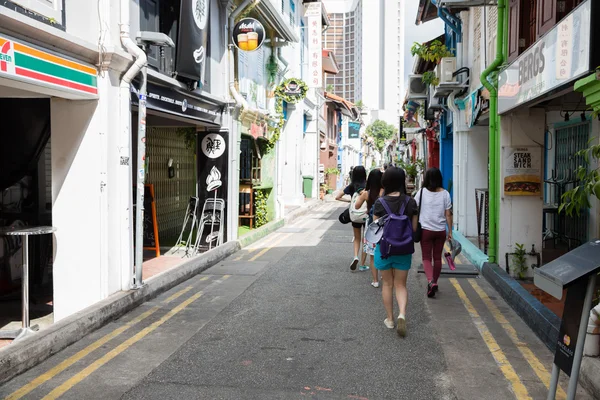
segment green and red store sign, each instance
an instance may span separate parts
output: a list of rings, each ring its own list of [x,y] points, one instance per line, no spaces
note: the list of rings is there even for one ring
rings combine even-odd
[[[93,67],[40,49],[5,36],[0,35],[0,78],[7,78],[72,94],[82,98],[97,98],[98,93],[97,84],[97,70]]]

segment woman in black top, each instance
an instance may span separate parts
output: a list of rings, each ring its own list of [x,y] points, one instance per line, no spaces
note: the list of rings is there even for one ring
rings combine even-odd
[[[366,169],[362,166],[356,166],[353,170],[351,183],[341,192],[337,195],[336,200],[342,200],[343,195],[349,195],[351,199],[355,192],[362,192],[366,186]],[[352,222],[354,237],[353,243],[354,245],[354,258],[349,268],[353,271],[356,270],[359,262],[358,255],[360,251],[362,236],[362,228],[364,227],[364,223],[358,223]],[[366,259],[366,253],[362,253],[362,266],[364,266]],[[361,267],[361,270],[365,270],[369,268]]]

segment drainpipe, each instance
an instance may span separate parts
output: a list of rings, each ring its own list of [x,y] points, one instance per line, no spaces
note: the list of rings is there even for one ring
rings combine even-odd
[[[128,167],[120,169],[118,176],[118,187],[120,191],[120,205],[126,207],[127,217],[119,216],[120,243],[121,265],[123,266],[122,285],[123,290],[129,290],[132,282],[133,270],[133,238],[131,224],[133,219],[132,208],[132,195],[131,191],[132,185],[132,152],[130,90],[130,83],[147,62],[146,53],[130,38],[130,1],[120,0],[120,36],[122,45],[135,59],[134,63],[126,72],[121,80],[119,94],[120,102],[119,125],[123,128],[121,141],[124,145],[119,151],[121,159],[129,160]]]
[[[506,12],[506,4],[505,0],[498,0],[498,13],[496,57],[490,66],[481,74],[480,79],[481,83],[487,88],[490,93],[490,109],[489,138],[489,194],[490,198],[489,209],[489,243],[488,254],[490,262],[498,262],[498,207],[499,203],[497,200],[499,195],[498,190],[499,181],[497,176],[498,164],[498,124],[499,120],[498,113],[498,103],[497,77],[493,83],[489,82],[488,77],[504,62],[504,36]]]

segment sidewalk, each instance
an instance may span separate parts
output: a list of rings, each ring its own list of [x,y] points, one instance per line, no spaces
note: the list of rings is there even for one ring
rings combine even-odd
[[[37,334],[17,342],[12,343],[0,348],[0,382],[3,382],[33,367],[52,355],[143,303],[174,287],[209,268],[243,248],[300,217],[316,207],[323,204],[321,200],[315,199],[292,211],[285,218],[269,223],[262,227],[251,232],[235,241],[228,242],[201,255],[191,258],[165,257],[163,261],[160,257],[155,263],[146,264],[145,272],[148,277],[141,289],[118,292],[99,302],[59,322],[48,325]]]

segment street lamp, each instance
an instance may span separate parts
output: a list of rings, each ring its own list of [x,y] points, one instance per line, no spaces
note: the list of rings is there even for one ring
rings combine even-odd
[[[145,167],[146,137],[146,108],[147,86],[147,62],[142,66],[141,71],[138,107],[138,135],[137,139],[138,143],[137,165],[136,194],[136,213],[135,244],[135,275],[133,289],[142,288],[143,241],[144,199]],[[174,43],[170,37],[162,33],[145,31],[138,33],[136,39],[139,46],[146,52],[147,47],[153,45],[161,47],[175,47]]]

